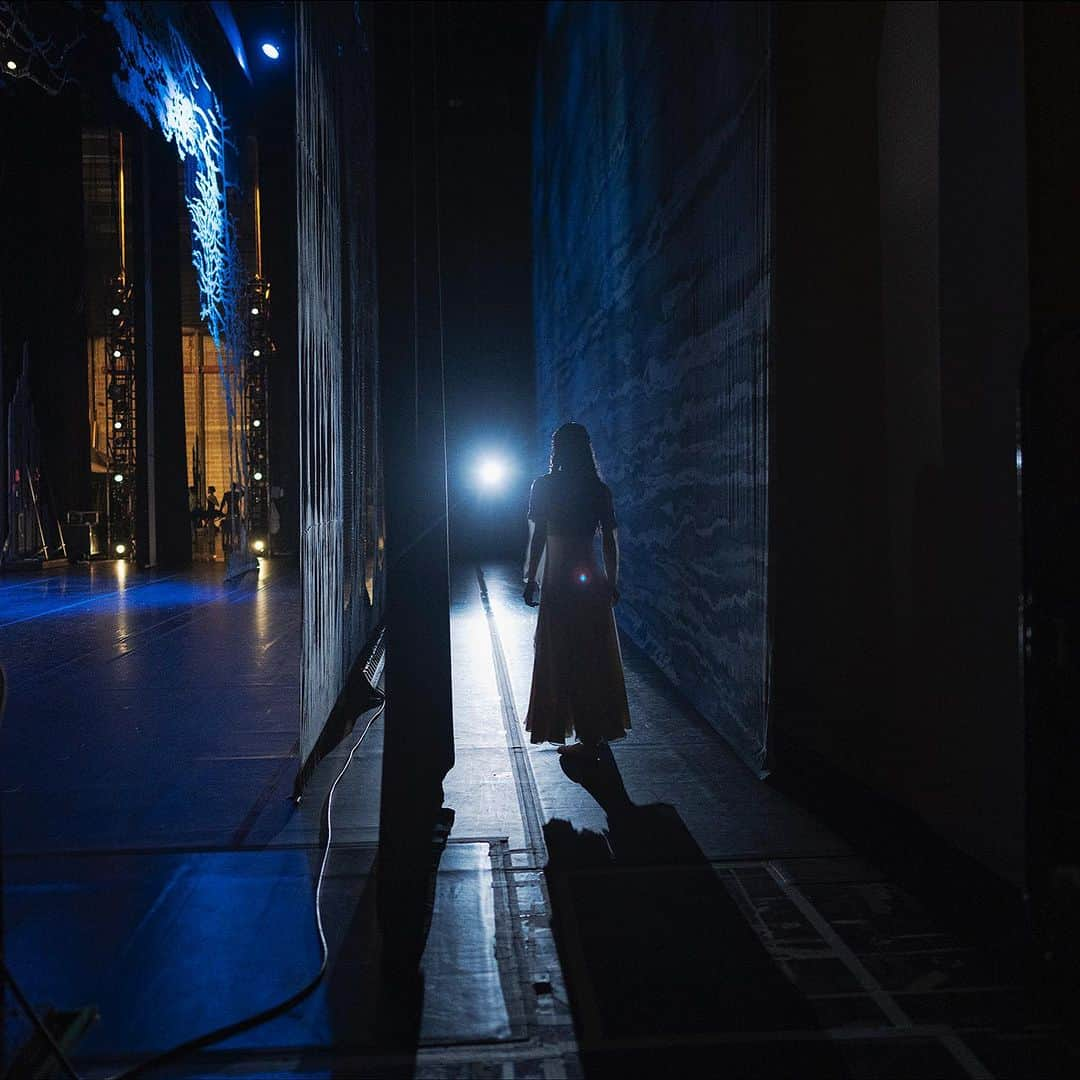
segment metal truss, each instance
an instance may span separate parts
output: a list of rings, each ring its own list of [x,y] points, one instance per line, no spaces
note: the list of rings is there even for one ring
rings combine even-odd
[[[136,494],[135,481],[137,458],[135,345],[133,287],[119,276],[114,283],[107,323],[105,369],[108,476],[108,551],[114,557],[131,558],[134,553]]]
[[[244,414],[246,423],[247,473],[248,486],[245,500],[249,541],[255,554],[269,553],[270,497],[270,471],[268,447],[270,362],[275,347],[269,333],[270,284],[263,278],[256,276],[249,281],[246,298],[248,353],[244,368]]]

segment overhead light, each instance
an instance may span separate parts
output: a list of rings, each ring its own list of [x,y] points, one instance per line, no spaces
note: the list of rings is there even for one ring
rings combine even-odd
[[[261,44],[261,50],[264,56],[271,60],[275,61],[279,59],[281,54],[278,46],[274,42],[266,41]]]
[[[119,419],[114,422],[114,429],[118,430],[122,428],[122,423]]]
[[[263,475],[261,471],[255,471],[252,478],[256,481],[260,481],[263,479]]]
[[[123,473],[116,473],[113,478],[115,482],[119,483],[123,482],[124,478]]]
[[[261,427],[261,420],[257,418],[252,421],[252,425],[255,429]]]
[[[17,62],[12,59],[7,59],[5,66],[9,71],[13,71],[17,70],[18,66]]]
[[[121,313],[120,307],[113,307],[111,313],[114,317],[118,317]]]
[[[257,348],[252,350],[252,355],[257,358],[261,356],[261,350]]]
[[[114,358],[119,358],[123,355],[122,354],[121,350],[117,349],[112,352],[114,353],[113,354]]]
[[[259,307],[251,307],[251,316],[259,316]]]

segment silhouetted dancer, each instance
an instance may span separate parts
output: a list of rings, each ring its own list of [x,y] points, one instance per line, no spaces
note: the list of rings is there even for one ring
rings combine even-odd
[[[231,517],[234,515],[239,516],[241,512],[241,507],[244,490],[240,485],[234,482],[231,486],[230,490],[226,492],[221,501],[221,510],[223,514]]]
[[[558,743],[562,754],[595,758],[603,742],[622,738],[631,726],[619,642],[612,609],[619,599],[617,526],[611,492],[599,475],[589,435],[583,426],[573,422],[562,425],[552,436],[549,472],[533,482],[528,513],[530,532],[523,598],[528,606],[539,606],[532,682],[526,724],[533,743]],[[602,536],[603,572],[596,560],[595,539],[598,528]],[[567,736],[576,732],[579,743],[566,748]],[[542,556],[544,560],[542,592],[538,579]]]

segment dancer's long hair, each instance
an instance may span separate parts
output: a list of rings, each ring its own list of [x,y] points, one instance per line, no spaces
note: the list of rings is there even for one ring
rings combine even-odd
[[[559,474],[571,477],[591,477],[599,480],[600,476],[588,431],[584,426],[575,422],[568,422],[559,427],[552,435],[549,469],[551,474]]]

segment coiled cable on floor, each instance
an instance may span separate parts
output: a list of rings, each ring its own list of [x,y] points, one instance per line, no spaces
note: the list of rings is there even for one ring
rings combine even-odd
[[[320,967],[310,981],[286,999],[257,1013],[179,1044],[110,1076],[107,1080],[127,1080],[144,1074],[150,1069],[160,1067],[187,1055],[259,1026],[279,1016],[304,1000],[315,990],[325,975],[329,960],[329,951],[322,920],[321,904],[323,883],[332,843],[332,809],[335,792],[369,730],[386,708],[385,695],[375,690],[382,701],[351,748],[344,764],[329,789],[325,810],[327,833],[315,893],[315,915],[321,953]],[[3,972],[21,1005],[49,1045],[51,1052],[71,1080],[83,1080],[50,1031],[29,1003],[5,964]]]

